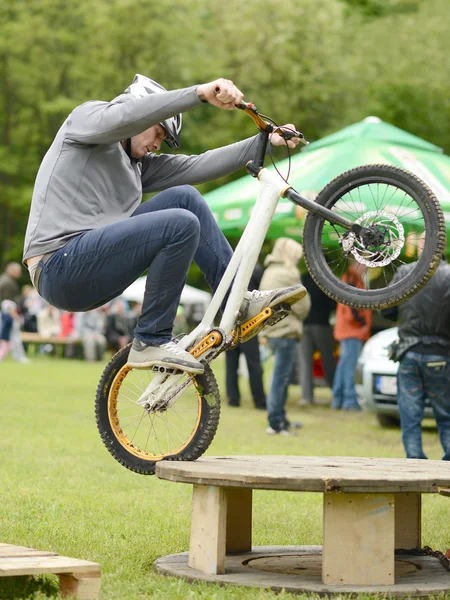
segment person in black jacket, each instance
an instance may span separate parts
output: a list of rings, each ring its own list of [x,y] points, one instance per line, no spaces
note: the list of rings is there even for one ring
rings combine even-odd
[[[326,380],[329,387],[332,388],[336,364],[334,353],[335,341],[333,335],[333,329],[329,322],[330,314],[336,307],[336,303],[323,292],[316,284],[307,271],[302,277],[302,282],[311,297],[311,309],[303,324],[303,337],[301,341],[299,350],[300,358],[300,381],[302,389],[303,402],[307,404],[314,404],[313,367],[313,356],[315,351],[319,350]]]
[[[261,362],[258,336],[254,336],[253,338],[231,350],[226,352],[226,389],[228,401],[228,405],[236,407],[240,406],[240,394],[238,378],[238,372],[240,356],[243,353],[245,357],[248,369],[250,387],[255,408],[261,410],[266,410],[266,397],[263,380],[263,370]],[[257,262],[249,284],[249,291],[259,289],[260,282],[264,271],[263,267]]]
[[[440,440],[444,451],[443,460],[450,460],[450,267],[444,259],[433,276],[423,289],[397,307],[381,311],[384,317],[399,322],[399,340],[390,346],[390,357],[400,363],[397,376],[398,388],[398,402],[400,414],[403,444],[408,458],[426,459],[422,444],[421,422],[423,417],[426,397],[430,401],[437,424]],[[403,265],[398,272],[398,277],[403,277],[414,265]]]

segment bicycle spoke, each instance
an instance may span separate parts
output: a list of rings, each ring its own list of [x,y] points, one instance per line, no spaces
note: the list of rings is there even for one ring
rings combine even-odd
[[[179,398],[174,401],[172,405],[165,408],[157,406],[160,401],[159,392],[157,398],[150,397],[149,407],[140,406],[137,402],[144,392],[156,377],[161,376],[151,371],[135,370],[130,370],[123,381],[118,392],[116,404],[117,414],[123,436],[139,451],[150,456],[165,456],[179,450],[190,438],[198,423],[199,405],[199,398],[196,388],[192,385],[185,389]],[[165,384],[167,390],[170,382],[170,377]]]

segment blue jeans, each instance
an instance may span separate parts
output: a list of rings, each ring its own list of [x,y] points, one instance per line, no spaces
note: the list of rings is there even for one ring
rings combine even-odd
[[[274,429],[278,431],[286,427],[289,424],[286,418],[285,407],[289,385],[291,381],[296,359],[296,351],[298,340],[291,338],[271,338],[269,344],[275,357],[271,386],[267,403],[269,424]]]
[[[422,446],[422,439],[421,422],[424,414],[425,398],[429,398],[436,421],[440,440],[444,451],[443,460],[450,460],[450,357],[437,355],[425,354],[408,351],[401,360],[397,376],[398,384],[398,403],[400,414],[403,444],[408,458],[426,459]]]
[[[340,341],[340,349],[339,360],[336,369],[333,384],[333,398],[331,407],[336,409],[359,410],[360,408],[358,403],[354,380],[354,374],[356,365],[362,346],[362,342],[356,338],[351,338]]]
[[[232,249],[216,223],[208,206],[198,191],[190,186],[180,186],[166,190],[140,205],[131,217],[104,227],[87,231],[70,240],[66,246],[57,251],[43,267],[39,280],[39,292],[50,304],[68,311],[88,311],[104,304],[118,296],[148,268],[147,279],[140,318],[134,332],[136,338],[149,345],[158,345],[170,340],[175,316],[190,264],[194,260],[204,275],[212,290],[215,291],[232,255]]]

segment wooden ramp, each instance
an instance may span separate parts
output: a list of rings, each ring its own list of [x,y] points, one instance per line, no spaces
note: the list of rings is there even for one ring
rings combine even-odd
[[[0,544],[0,577],[33,576],[47,574],[54,574],[59,576],[60,592],[61,596],[75,598],[79,600],[94,600],[98,598],[100,590],[101,572],[99,564],[92,562],[61,556],[56,553],[42,551],[30,548],[8,544]]]

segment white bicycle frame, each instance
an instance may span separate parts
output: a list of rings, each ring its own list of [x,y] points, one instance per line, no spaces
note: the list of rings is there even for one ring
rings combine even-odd
[[[253,211],[228,266],[205,314],[198,326],[190,333],[182,338],[178,344],[181,348],[185,349],[192,346],[206,336],[209,331],[213,329],[214,321],[231,286],[230,293],[220,323],[219,328],[225,333],[225,341],[230,341],[231,333],[235,327],[239,311],[246,291],[264,241],[279,200],[286,188],[291,187],[277,174],[262,168],[258,175],[260,183]],[[151,407],[167,394],[170,394],[184,374],[177,374],[171,375],[161,374],[155,376],[152,381],[137,402],[143,405],[149,403]],[[208,352],[215,352],[214,347]],[[206,352],[202,357],[207,356]]]

